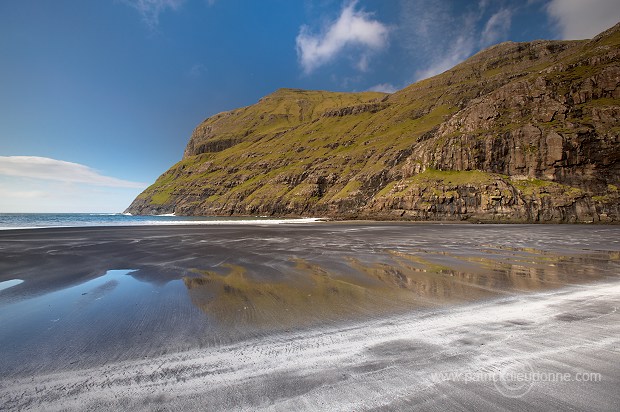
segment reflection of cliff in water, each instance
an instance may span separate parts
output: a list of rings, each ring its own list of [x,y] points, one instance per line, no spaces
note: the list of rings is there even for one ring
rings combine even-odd
[[[310,260],[294,259],[287,274],[269,272],[269,267],[249,268],[238,265],[223,265],[228,272],[197,271],[197,277],[183,277],[192,302],[215,321],[229,325],[285,328],[332,321],[344,318],[373,317],[383,313],[476,300],[525,291],[538,291],[617,275],[620,258],[616,252],[598,252],[590,255],[560,256],[545,252],[505,248],[480,251],[480,256],[462,256],[445,252],[404,252],[387,251],[379,263],[356,257],[344,257],[338,262],[323,258],[320,263]]]

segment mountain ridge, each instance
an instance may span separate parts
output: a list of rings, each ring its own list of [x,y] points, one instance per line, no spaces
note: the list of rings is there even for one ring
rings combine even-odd
[[[342,218],[493,221],[499,222],[620,222],[620,158],[618,136],[620,132],[620,24],[589,40],[567,41],[540,40],[524,43],[506,42],[487,48],[449,70],[390,94],[375,92],[347,93],[282,88],[259,100],[256,104],[211,116],[196,127],[187,145],[183,158],[134,200],[126,211],[135,214],[315,216]]]

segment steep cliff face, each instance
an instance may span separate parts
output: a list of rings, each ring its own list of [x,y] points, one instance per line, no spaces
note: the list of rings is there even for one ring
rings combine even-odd
[[[441,75],[419,82],[393,94],[368,93],[338,93],[282,89],[251,106],[212,116],[196,128],[181,159],[138,197],[126,211],[136,214],[175,213],[189,215],[310,215],[349,218],[555,222],[620,222],[620,25],[589,41],[505,43],[491,47]]]

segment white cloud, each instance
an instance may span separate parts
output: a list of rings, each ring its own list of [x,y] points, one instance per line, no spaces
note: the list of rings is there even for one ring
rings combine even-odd
[[[389,31],[387,26],[372,18],[372,14],[356,9],[357,1],[352,1],[343,8],[341,14],[337,20],[329,25],[319,34],[312,34],[308,26],[302,26],[296,40],[297,51],[300,63],[305,73],[310,73],[319,67],[332,61],[340,55],[345,49],[353,47],[361,48],[359,59],[357,63],[357,68],[363,71],[367,70],[371,54],[380,50],[387,46]]]
[[[42,157],[26,156],[0,156],[0,175],[28,178],[59,181],[73,183],[84,183],[97,186],[102,186],[122,188],[145,188],[147,184],[117,179],[117,178],[105,176],[86,166],[80,164]]]
[[[151,28],[155,28],[159,23],[159,17],[161,13],[167,9],[176,10],[183,4],[185,0],[125,0],[126,3],[137,10],[140,14],[145,24]]]
[[[491,16],[485,25],[484,29],[483,29],[480,42],[481,46],[485,47],[496,43],[501,39],[505,38],[510,29],[512,14],[511,10],[503,8]]]
[[[558,33],[562,38],[567,40],[592,38],[601,32],[615,25],[620,19],[620,2],[617,0],[551,0],[547,7],[547,12],[557,25]]]
[[[387,83],[381,83],[383,84],[378,84],[369,88],[368,91],[382,92],[385,93],[393,93],[400,90],[391,84]]]

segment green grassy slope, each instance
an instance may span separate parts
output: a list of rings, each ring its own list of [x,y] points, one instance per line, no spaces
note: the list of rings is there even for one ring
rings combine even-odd
[[[616,198],[606,193],[608,186],[618,187],[618,142],[620,99],[618,83],[620,32],[617,27],[590,41],[505,43],[489,48],[441,75],[421,81],[391,95],[371,92],[349,93],[280,89],[254,105],[215,115],[195,128],[181,161],[173,166],[139,196],[127,210],[132,213],[173,213],[191,215],[318,215],[322,216],[430,219],[467,219],[531,221],[617,220]],[[453,181],[445,181],[438,173],[449,170]]]

